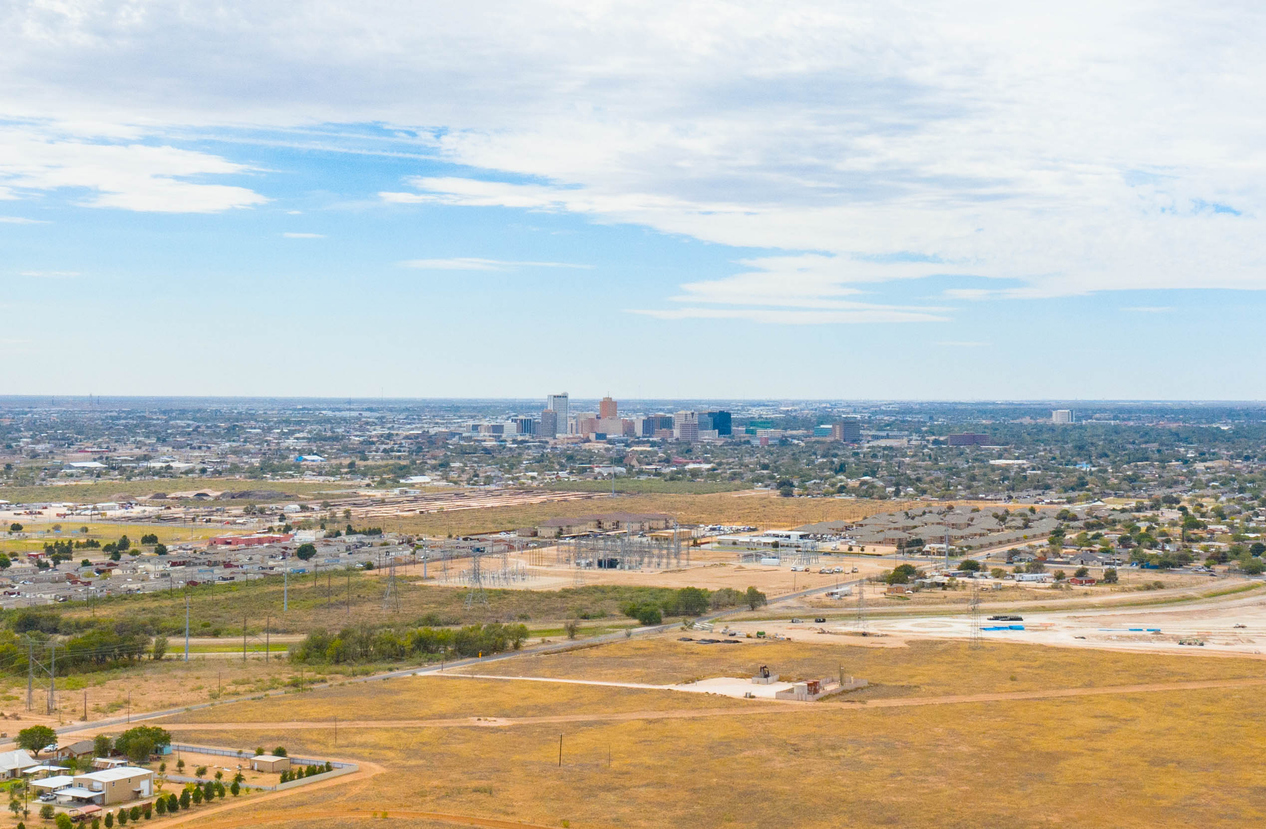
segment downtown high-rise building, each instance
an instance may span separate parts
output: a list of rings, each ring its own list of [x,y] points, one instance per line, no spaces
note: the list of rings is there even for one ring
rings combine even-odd
[[[613,419],[618,417],[618,406],[617,401],[608,396],[601,399],[599,406],[599,419]]]
[[[695,443],[699,442],[699,413],[691,411],[681,411],[674,414],[673,419],[673,436],[675,440],[684,442]]]
[[[570,417],[569,406],[569,397],[568,393],[553,395],[548,395],[546,401],[546,410],[554,412],[556,416],[556,429],[555,434],[567,434],[569,430]]]

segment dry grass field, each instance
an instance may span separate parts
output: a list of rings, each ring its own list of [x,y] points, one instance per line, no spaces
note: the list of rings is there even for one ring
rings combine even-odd
[[[743,640],[740,645],[706,645],[678,641],[675,634],[650,639],[640,639],[552,654],[528,655],[484,669],[477,667],[458,669],[462,673],[531,676],[668,685],[717,676],[749,676],[764,664],[788,680],[835,676],[839,672],[868,679],[872,687],[845,697],[849,700],[904,696],[928,696],[1035,691],[1056,687],[1071,688],[1259,677],[1266,675],[1266,668],[1260,660],[1119,653],[1089,653],[1082,650],[993,643],[973,651],[966,642],[939,640],[913,640],[903,647],[875,647],[851,644],[853,637],[822,636],[823,644],[780,641]]]
[[[327,674],[316,674],[309,668],[300,673],[300,666],[291,666],[285,659],[264,662],[261,655],[252,655],[246,662],[233,658],[200,659],[193,655],[188,663],[170,656],[161,662],[143,660],[130,667],[57,678],[57,711],[51,716],[47,714],[47,680],[37,680],[34,689],[34,712],[26,712],[26,678],[6,677],[0,685],[0,714],[4,715],[3,730],[11,734],[33,723],[70,723],[83,721],[85,702],[89,721],[125,715],[131,694],[131,710],[136,713],[164,709],[292,687],[328,677],[337,680],[344,676],[335,669]],[[180,647],[173,641],[172,651]]]
[[[763,528],[779,528],[826,520],[858,519],[880,512],[914,506],[912,502],[872,501],[826,498],[782,498],[770,491],[748,491],[706,494],[632,494],[588,500],[577,503],[548,503],[450,512],[383,520],[384,529],[438,536],[492,532],[535,526],[546,519],[620,511],[639,513],[667,513],[682,523],[713,523],[757,526]]]
[[[180,740],[231,746],[282,743],[294,752],[359,760],[382,772],[225,812],[199,819],[200,829],[236,826],[357,827],[385,812],[395,826],[455,825],[434,815],[457,815],[467,825],[503,826],[520,822],[551,827],[740,827],[791,824],[799,826],[1077,827],[1246,826],[1266,821],[1266,771],[1258,762],[1258,736],[1266,722],[1257,687],[1131,692],[1084,697],[924,704],[901,708],[831,703],[793,705],[726,700],[670,692],[482,680],[420,678],[352,686],[227,707],[215,711],[216,728],[168,723]],[[976,657],[953,644],[850,654],[863,669],[891,686],[915,686],[923,695],[971,688],[1067,687],[1085,683],[1169,682],[1191,676],[1240,675],[1251,668],[1233,660],[1068,652],[1050,648],[991,648]],[[585,673],[605,673],[624,663],[648,676],[658,661],[693,669],[740,669],[744,647],[697,658],[663,640],[580,652],[559,659],[610,661]],[[420,727],[388,722],[341,728],[336,746],[332,728],[287,726],[299,720],[546,716],[561,711],[573,717],[485,728],[463,721]],[[775,645],[748,652],[814,675],[834,665],[836,649]],[[576,721],[577,712],[606,718]]]

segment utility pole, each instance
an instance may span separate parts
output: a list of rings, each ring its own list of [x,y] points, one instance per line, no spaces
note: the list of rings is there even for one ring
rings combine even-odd
[[[563,736],[564,735],[560,734],[559,743],[559,750],[558,767],[561,768],[563,751]]]
[[[51,716],[55,712],[56,706],[55,669],[55,660],[57,644],[52,642],[51,647],[50,672],[50,681],[48,705],[48,712]]]

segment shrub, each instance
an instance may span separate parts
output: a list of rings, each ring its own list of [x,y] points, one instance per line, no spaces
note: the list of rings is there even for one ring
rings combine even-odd
[[[191,795],[192,801],[195,805],[202,803],[203,798],[203,793],[201,788],[197,787],[192,789]]]
[[[105,829],[111,829],[114,825],[114,817],[112,813],[107,812],[104,819],[104,823]]]
[[[127,824],[129,818],[128,811],[121,807],[116,816],[116,821],[120,827]]]
[[[195,776],[201,778],[206,776],[208,770],[206,766],[199,766],[195,772]]]
[[[73,825],[73,822],[69,816],[65,813],[61,813],[56,816],[55,822],[57,829],[72,829]]]
[[[167,811],[166,798],[160,796],[155,804],[155,810],[159,816],[165,815]]]
[[[152,803],[147,802],[141,806],[143,817],[148,820],[152,819],[154,807]]]
[[[234,797],[239,796],[241,791],[241,786],[236,780],[230,785],[229,790]]]
[[[40,817],[45,820],[49,820],[53,818],[55,814],[55,808],[50,804],[45,804],[41,806],[39,813]]]
[[[190,791],[186,789],[182,791],[179,800],[180,809],[189,809],[192,802]]]
[[[287,757],[288,755],[286,749],[282,746],[278,746],[273,750],[273,755],[279,757]]]
[[[129,816],[130,821],[136,821],[140,820],[141,816],[141,810],[139,806],[135,805],[130,809]]]

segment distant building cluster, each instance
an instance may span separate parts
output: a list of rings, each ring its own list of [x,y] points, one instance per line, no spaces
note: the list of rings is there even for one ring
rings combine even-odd
[[[471,424],[470,431],[477,434],[497,436],[534,436],[550,439],[576,438],[590,440],[604,440],[616,438],[672,440],[691,443],[728,437],[733,434],[732,417],[730,412],[722,410],[640,414],[632,417],[622,417],[616,400],[608,396],[600,399],[597,412],[572,412],[568,393],[547,395],[545,406],[537,416],[514,416],[503,422]]]

